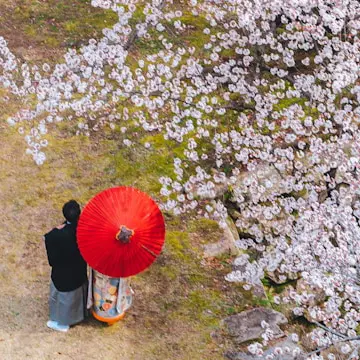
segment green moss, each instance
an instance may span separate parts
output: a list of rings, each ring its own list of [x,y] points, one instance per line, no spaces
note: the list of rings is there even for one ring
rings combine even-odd
[[[183,299],[175,311],[171,315],[172,318],[188,318],[189,320],[196,321],[196,327],[202,331],[204,335],[212,329],[218,327],[220,319],[218,315],[225,313],[222,308],[222,304],[223,300],[221,295],[217,290],[213,290],[206,288],[198,289],[191,290],[187,296]],[[205,328],[207,332],[204,332]]]
[[[164,152],[151,150],[142,152],[140,148],[138,152],[134,153],[127,149],[121,149],[115,156],[111,156],[115,172],[115,177],[116,181],[122,184],[136,186],[152,194],[158,194],[161,188],[159,181],[160,176],[172,175],[172,163],[169,164],[169,156]]]
[[[118,18],[116,13],[111,10],[107,10],[90,7],[88,1],[82,0],[77,0],[73,1],[67,0],[59,1],[51,0],[44,2],[24,1],[14,10],[12,21],[19,23],[19,28],[24,27],[24,31],[31,41],[54,48],[60,45],[65,46],[71,46],[86,43],[89,38],[98,37],[101,33],[102,29],[113,26],[116,22]]]
[[[215,221],[210,219],[205,218],[202,218],[198,219],[194,219],[189,221],[188,228],[190,232],[206,233],[208,232],[212,233],[217,232],[221,232],[218,222]]]
[[[167,226],[167,231],[176,230],[180,228],[181,228],[181,218],[177,216],[176,216],[172,213],[167,211],[163,211],[163,213]]]
[[[133,13],[132,17],[129,21],[129,22],[131,25],[135,25],[140,22],[143,22],[145,19],[145,15],[142,6],[138,6],[134,12]]]
[[[186,304],[190,311],[190,316],[197,316],[199,312],[204,312],[202,311],[206,310],[213,305],[210,300],[203,291],[199,290],[192,290],[188,296],[188,300],[187,300]]]
[[[126,151],[120,151],[115,155],[114,160],[114,164],[116,168],[117,176],[117,177],[122,185],[129,185],[132,183],[141,175],[138,168],[126,155]]]
[[[196,23],[194,20],[194,16],[191,12],[185,11],[183,11],[183,15],[177,19],[180,20],[183,24],[193,27],[191,28],[203,29],[209,26],[209,24],[208,20],[206,20],[205,16],[200,15],[196,17]]]
[[[161,41],[157,39],[153,36],[148,40],[146,40],[142,38],[137,40],[136,43],[136,50],[140,53],[138,54],[143,56],[146,54],[148,55],[152,53],[156,53],[160,50],[164,48],[164,46]],[[149,33],[153,33],[155,32],[150,30]]]
[[[172,265],[167,265],[169,266],[164,266],[160,267],[159,272],[160,272],[160,276],[165,278],[170,281],[172,281],[176,280],[179,275],[179,271],[178,268],[177,268]]]
[[[188,251],[189,245],[190,247],[188,234],[185,232],[175,231],[171,231],[166,234],[165,248],[169,251],[171,255],[182,261],[188,262],[192,262],[193,258]]]
[[[297,104],[303,107],[304,109],[306,100],[305,98],[299,98],[293,97],[295,98],[286,98],[279,100],[279,102],[278,103],[273,105],[273,110],[279,112],[291,106],[292,105]]]
[[[188,304],[192,305],[192,307],[196,307],[198,312],[202,312],[208,310],[209,310],[215,313],[218,313],[221,307],[222,297],[220,290],[208,289],[204,290],[199,290],[195,290],[191,292],[188,296],[189,300]]]
[[[51,36],[46,38],[45,37],[44,42],[45,44],[50,47],[55,47],[59,46],[60,42],[58,41],[60,40],[54,37]]]
[[[188,285],[189,284],[195,285],[198,284],[205,284],[208,282],[208,278],[204,273],[203,271],[201,272],[193,272],[189,274],[188,273],[186,277]]]
[[[232,49],[226,49],[222,50],[220,54],[222,58],[232,58],[237,55],[236,54],[235,50],[231,48]]]
[[[189,30],[182,36],[183,41],[187,42],[191,46],[195,46],[198,51],[204,51],[203,46],[209,36],[203,33],[203,30],[208,27],[209,27],[209,23],[204,16],[196,16],[196,23],[194,20],[194,16],[189,12],[185,11],[179,19],[183,24],[187,26]]]
[[[200,240],[199,240],[201,244],[212,243],[220,240],[223,233],[222,229],[221,229],[216,221],[210,219],[204,218],[198,218],[189,220],[188,225],[188,231],[198,234],[200,236]]]
[[[68,21],[63,24],[63,26],[65,30],[66,31],[72,33],[70,32],[75,32],[75,30],[76,30],[78,26],[77,22],[76,22],[72,20],[70,21]]]
[[[294,197],[296,199],[302,198],[302,197],[306,196],[307,192],[307,189],[305,188],[300,191],[296,192],[291,192],[290,195]]]
[[[142,144],[149,143],[156,148],[160,148],[164,147],[169,144],[168,143],[164,138],[163,134],[160,133],[156,134],[144,135],[140,141]]]
[[[184,158],[184,150],[187,148],[186,141],[179,143],[174,143],[174,141],[165,140],[163,134],[159,134],[152,135],[144,135],[140,142],[144,144],[147,142],[151,144],[155,150],[159,150],[153,155],[157,156],[162,155],[172,167],[172,161],[168,160],[177,157]],[[187,137],[191,137],[190,133]]]
[[[254,297],[252,302],[254,303],[252,304],[259,306],[269,308],[273,308],[273,302],[271,300],[264,298],[262,298]]]
[[[30,25],[26,26],[24,30],[25,34],[29,36],[30,37],[34,37],[38,34],[37,33],[36,29],[32,26],[28,26]]]

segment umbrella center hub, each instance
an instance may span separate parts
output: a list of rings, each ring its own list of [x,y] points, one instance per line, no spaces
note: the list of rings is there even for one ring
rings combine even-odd
[[[122,243],[123,244],[125,244],[130,243],[130,239],[134,234],[134,230],[130,229],[128,229],[125,225],[121,225],[120,229],[116,235],[116,239]]]

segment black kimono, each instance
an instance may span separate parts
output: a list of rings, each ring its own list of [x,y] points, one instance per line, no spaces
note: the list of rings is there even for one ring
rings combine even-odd
[[[81,255],[77,245],[76,236],[76,226],[68,223],[61,229],[55,228],[45,235],[45,244],[49,263],[52,268],[51,274],[51,278],[49,304],[50,320],[55,321],[61,325],[72,325],[78,323],[83,320],[87,314],[86,306],[88,282],[87,279],[87,265]]]

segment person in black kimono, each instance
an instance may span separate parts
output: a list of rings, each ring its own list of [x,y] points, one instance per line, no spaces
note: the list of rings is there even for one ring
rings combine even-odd
[[[63,214],[65,218],[65,222],[61,225],[53,229],[44,236],[47,255],[49,264],[51,267],[51,278],[49,304],[50,319],[47,323],[48,327],[54,330],[65,332],[68,331],[70,326],[80,322],[86,317],[86,304],[88,283],[87,274],[87,264],[81,255],[77,244],[76,235],[77,222],[80,215],[80,205],[74,200],[69,200],[63,207]]]

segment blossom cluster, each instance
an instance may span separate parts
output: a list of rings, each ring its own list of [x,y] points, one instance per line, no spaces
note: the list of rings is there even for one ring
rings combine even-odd
[[[140,145],[131,130],[135,125],[150,133],[161,133],[170,146],[184,149],[181,155],[173,155],[173,174],[160,177],[163,210],[179,214],[190,212],[216,219],[223,226],[229,214],[233,217],[241,234],[247,234],[236,245],[245,250],[256,250],[260,255],[252,262],[246,254],[234,261],[235,270],[227,276],[227,280],[257,284],[264,275],[274,274],[279,282],[300,278],[310,287],[306,293],[295,289],[275,301],[294,305],[294,316],[306,315],[310,320],[320,322],[346,336],[353,336],[360,321],[359,252],[360,230],[360,130],[360,83],[359,79],[360,57],[360,3],[355,0],[285,0],[281,1],[241,0],[188,0],[182,5],[169,0],[92,0],[91,5],[114,11],[119,17],[114,27],[104,29],[102,38],[92,40],[78,50],[69,49],[59,64],[31,65],[20,61],[9,49],[5,40],[0,37],[0,85],[23,101],[23,109],[7,120],[23,133],[36,164],[42,164],[46,158],[43,148],[49,144],[45,138],[49,128],[64,120],[78,124],[78,132],[88,135],[108,124],[112,128],[119,127],[124,136],[123,145],[135,149]],[[321,304],[314,301],[313,290],[325,292],[325,299]],[[314,330],[314,338],[320,347],[328,337]],[[249,350],[260,356],[263,347],[255,345]],[[153,146],[149,139],[143,146],[150,152]],[[148,44],[144,53],[141,44]]]

